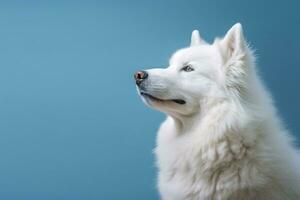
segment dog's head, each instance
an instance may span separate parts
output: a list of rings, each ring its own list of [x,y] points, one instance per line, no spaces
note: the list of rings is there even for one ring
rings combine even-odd
[[[251,54],[244,39],[241,24],[236,24],[228,31],[224,38],[215,40],[213,44],[208,44],[201,39],[198,31],[193,31],[190,46],[174,53],[167,68],[158,68],[145,70],[136,72],[134,76],[139,93],[144,102],[148,105],[154,108],[171,115],[190,115],[199,112],[201,105],[204,101],[218,102],[228,98],[228,92],[240,92],[243,88],[245,84],[245,75],[247,72],[247,67],[250,61]]]

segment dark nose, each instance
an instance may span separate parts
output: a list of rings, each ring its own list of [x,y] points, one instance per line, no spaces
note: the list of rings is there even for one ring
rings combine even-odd
[[[137,71],[134,75],[135,81],[136,79],[136,84],[139,85],[148,77],[148,73],[145,71]]]

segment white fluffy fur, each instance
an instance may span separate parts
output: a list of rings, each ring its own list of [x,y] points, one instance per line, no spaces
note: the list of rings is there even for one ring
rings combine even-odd
[[[204,42],[197,31],[192,32],[191,46],[176,52],[172,57],[168,68],[147,70],[149,75],[143,86],[142,90],[160,99],[159,101],[143,96],[142,97],[148,105],[169,115],[159,129],[155,151],[159,170],[158,185],[162,200],[242,200],[246,199],[265,200],[300,200],[300,156],[293,144],[293,140],[282,125],[273,106],[271,97],[261,83],[255,71],[254,58],[247,44],[244,39],[241,25],[236,23],[227,33],[224,38],[215,40],[211,45]],[[195,70],[190,72],[182,71],[182,67],[188,64]],[[169,99],[182,99],[187,102],[183,105],[179,105]]]

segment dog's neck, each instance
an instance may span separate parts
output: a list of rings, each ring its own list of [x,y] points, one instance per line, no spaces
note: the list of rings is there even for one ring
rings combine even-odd
[[[199,112],[194,113],[189,115],[181,115],[169,114],[170,117],[173,118],[174,122],[175,129],[178,133],[178,135],[182,135],[180,134],[185,133],[193,132],[193,130],[200,130],[201,126],[208,125],[204,123],[216,123],[218,124],[214,124],[214,126],[219,124],[217,122],[227,117],[226,114],[229,114],[230,111],[229,107],[229,103],[224,101],[203,101],[200,105]]]
[[[202,105],[202,108],[206,108],[206,110],[202,109],[198,114],[187,116],[176,117],[172,116],[174,123],[174,128],[177,136],[181,136],[185,134],[196,134],[200,136],[201,140],[206,142],[219,139],[223,137],[229,130],[238,132],[245,128],[250,119],[248,115],[242,107],[235,106],[238,104],[228,101],[222,101],[214,102],[210,101],[209,105]]]

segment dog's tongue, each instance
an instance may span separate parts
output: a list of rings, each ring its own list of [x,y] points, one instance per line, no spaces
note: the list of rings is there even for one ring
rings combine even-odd
[[[176,100],[172,100],[176,103],[181,104],[181,105],[187,103],[183,100],[179,99],[174,99]]]

